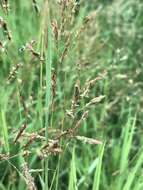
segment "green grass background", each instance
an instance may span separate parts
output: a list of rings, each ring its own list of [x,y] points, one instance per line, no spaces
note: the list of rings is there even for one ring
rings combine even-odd
[[[64,15],[67,20],[64,31],[68,32],[71,31],[74,35],[83,25],[84,17],[89,16],[93,17],[80,33],[78,41],[73,34],[65,59],[62,63],[59,62],[60,56],[64,50],[66,45],[66,38],[62,37],[59,42],[57,51],[51,25],[51,21],[56,20],[60,28],[62,20],[61,9],[57,2],[50,0],[48,5],[46,0],[36,0],[41,14],[36,14],[31,0],[9,0],[10,10],[8,16],[0,7],[0,15],[5,20],[12,35],[12,39],[10,42],[0,27],[0,41],[6,44],[7,53],[0,50],[0,146],[1,155],[10,152],[10,155],[18,155],[13,158],[0,161],[0,190],[24,190],[28,188],[22,176],[21,165],[24,161],[21,155],[23,142],[14,145],[13,141],[18,130],[26,120],[20,100],[19,92],[21,93],[28,107],[31,117],[28,122],[27,132],[31,133],[39,130],[44,127],[51,127],[55,129],[67,129],[72,125],[72,121],[65,118],[65,110],[70,108],[75,83],[78,78],[83,88],[87,79],[95,79],[100,73],[107,72],[105,79],[98,81],[90,93],[90,98],[101,95],[105,95],[105,100],[89,109],[89,117],[82,125],[78,133],[85,136],[101,140],[104,145],[93,145],[85,144],[79,141],[63,142],[63,152],[59,155],[51,155],[44,161],[39,160],[36,153],[39,151],[39,143],[33,143],[29,148],[32,153],[26,160],[30,169],[36,170],[30,174],[34,177],[37,189],[48,190],[139,190],[143,190],[143,181],[142,177],[143,169],[143,140],[142,136],[143,96],[143,68],[143,48],[142,44],[143,38],[143,0],[97,0],[81,1],[80,9],[71,26],[69,17],[71,10],[67,8]],[[35,50],[45,55],[45,60],[42,64],[39,59],[33,58],[30,52],[26,51],[20,51],[21,47],[33,39],[36,40]],[[50,108],[51,94],[51,76],[54,69],[56,71],[57,77],[56,111],[52,113]],[[21,62],[24,66],[19,69],[15,79],[8,86],[7,79],[12,67]],[[47,26],[47,35],[45,39],[42,32],[45,26]],[[21,79],[22,83],[20,85],[17,79]],[[45,45],[48,38],[48,49]],[[41,173],[36,169],[43,169]],[[48,133],[46,133],[46,138],[48,141]],[[83,105],[88,99],[82,102]],[[31,95],[33,99],[31,103]],[[50,14],[48,11],[49,6]]]

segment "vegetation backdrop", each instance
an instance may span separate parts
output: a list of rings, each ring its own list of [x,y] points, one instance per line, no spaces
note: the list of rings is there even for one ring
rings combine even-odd
[[[142,67],[143,55],[143,0],[137,0],[78,0],[12,0],[0,0],[0,9],[0,190],[108,190],[143,190],[143,184],[142,174],[143,170],[143,140],[142,135],[143,119],[143,71]]]

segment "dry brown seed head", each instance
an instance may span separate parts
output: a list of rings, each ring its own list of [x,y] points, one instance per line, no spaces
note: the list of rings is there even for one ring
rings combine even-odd
[[[91,89],[96,83],[98,81],[104,79],[107,73],[105,70],[103,73],[99,74],[99,76],[92,80],[87,80],[85,84],[85,86],[81,95],[81,97],[88,97],[89,93]]]
[[[26,124],[23,124],[18,133],[14,141],[15,144],[22,135],[27,126]]]
[[[11,33],[8,28],[6,21],[1,17],[0,18],[0,28],[3,28],[3,31],[5,35],[6,35],[9,40],[11,40],[12,36],[11,37]]]
[[[9,5],[8,0],[4,0],[2,3],[2,8],[6,11],[7,15],[9,10]]]
[[[23,153],[23,157],[28,157],[29,156],[31,152],[27,150],[24,150]]]
[[[98,140],[95,139],[82,136],[75,136],[76,139],[82,141],[82,142],[95,145],[96,144],[97,145],[98,144],[102,144],[102,142]]]
[[[59,36],[59,32],[58,25],[56,20],[55,20],[53,22],[52,20],[52,25],[53,33],[57,44]]]
[[[29,168],[27,163],[26,162],[20,167],[22,168],[22,172],[24,176],[25,181],[27,185],[27,189],[30,190],[37,190],[36,185],[35,187],[34,179],[31,175],[29,171]]]
[[[76,84],[75,85],[74,97],[77,101],[79,99],[80,95],[80,80],[77,80]]]
[[[9,159],[9,156],[11,155],[7,154],[0,154],[0,162],[1,160],[5,160]]]
[[[85,111],[82,115],[81,119],[77,122],[75,126],[72,130],[73,130],[73,133],[75,133],[77,129],[79,129],[81,125],[81,124],[88,116],[88,111]]]
[[[55,70],[52,75],[52,91],[53,99],[56,95],[56,75]]]
[[[66,112],[67,116],[72,117],[70,118],[74,119],[74,115],[72,110],[66,110]]]
[[[40,53],[35,51],[33,46],[35,45],[36,41],[34,40],[30,40],[32,41],[28,42],[19,49],[20,52],[22,52],[26,50],[30,51],[33,56],[38,58],[39,59],[41,60],[39,61],[43,61],[44,60],[42,56],[41,57]]]
[[[71,42],[71,33],[69,33],[66,40],[65,47],[65,48],[60,58],[60,62],[61,64],[64,60],[64,59],[66,56]]]
[[[89,103],[87,103],[85,107],[87,107],[94,104],[101,102],[105,97],[106,96],[102,95],[101,96],[93,98]]]
[[[71,110],[72,114],[73,113],[75,112],[75,108],[79,105],[78,104],[80,97],[80,82],[78,79],[74,87],[74,93],[72,101]]]
[[[8,84],[12,81],[11,80],[15,78],[18,72],[19,68],[23,66],[21,63],[17,63],[19,64],[16,64],[16,66],[13,66],[12,69],[9,74],[7,82]]]
[[[0,40],[0,48],[1,52],[6,52],[7,54],[6,44],[6,40],[5,42],[1,42]]]

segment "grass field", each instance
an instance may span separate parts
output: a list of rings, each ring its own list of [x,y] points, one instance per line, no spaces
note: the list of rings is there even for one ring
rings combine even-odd
[[[142,136],[143,118],[143,49],[142,43],[143,39],[143,0],[135,0],[56,0],[0,0],[0,7],[0,190],[116,190],[143,190],[143,140]]]

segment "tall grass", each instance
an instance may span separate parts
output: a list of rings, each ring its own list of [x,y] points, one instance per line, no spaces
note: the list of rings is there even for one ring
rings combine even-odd
[[[22,190],[26,189],[33,190],[37,189],[48,190],[103,190],[142,190],[143,186],[142,173],[143,158],[142,149],[143,144],[142,135],[142,120],[143,112],[142,105],[143,101],[142,94],[142,43],[143,2],[139,0],[122,0],[102,1],[93,0],[89,1],[63,0],[58,1],[46,0],[5,1],[1,0],[0,5],[0,126],[0,189]]]

